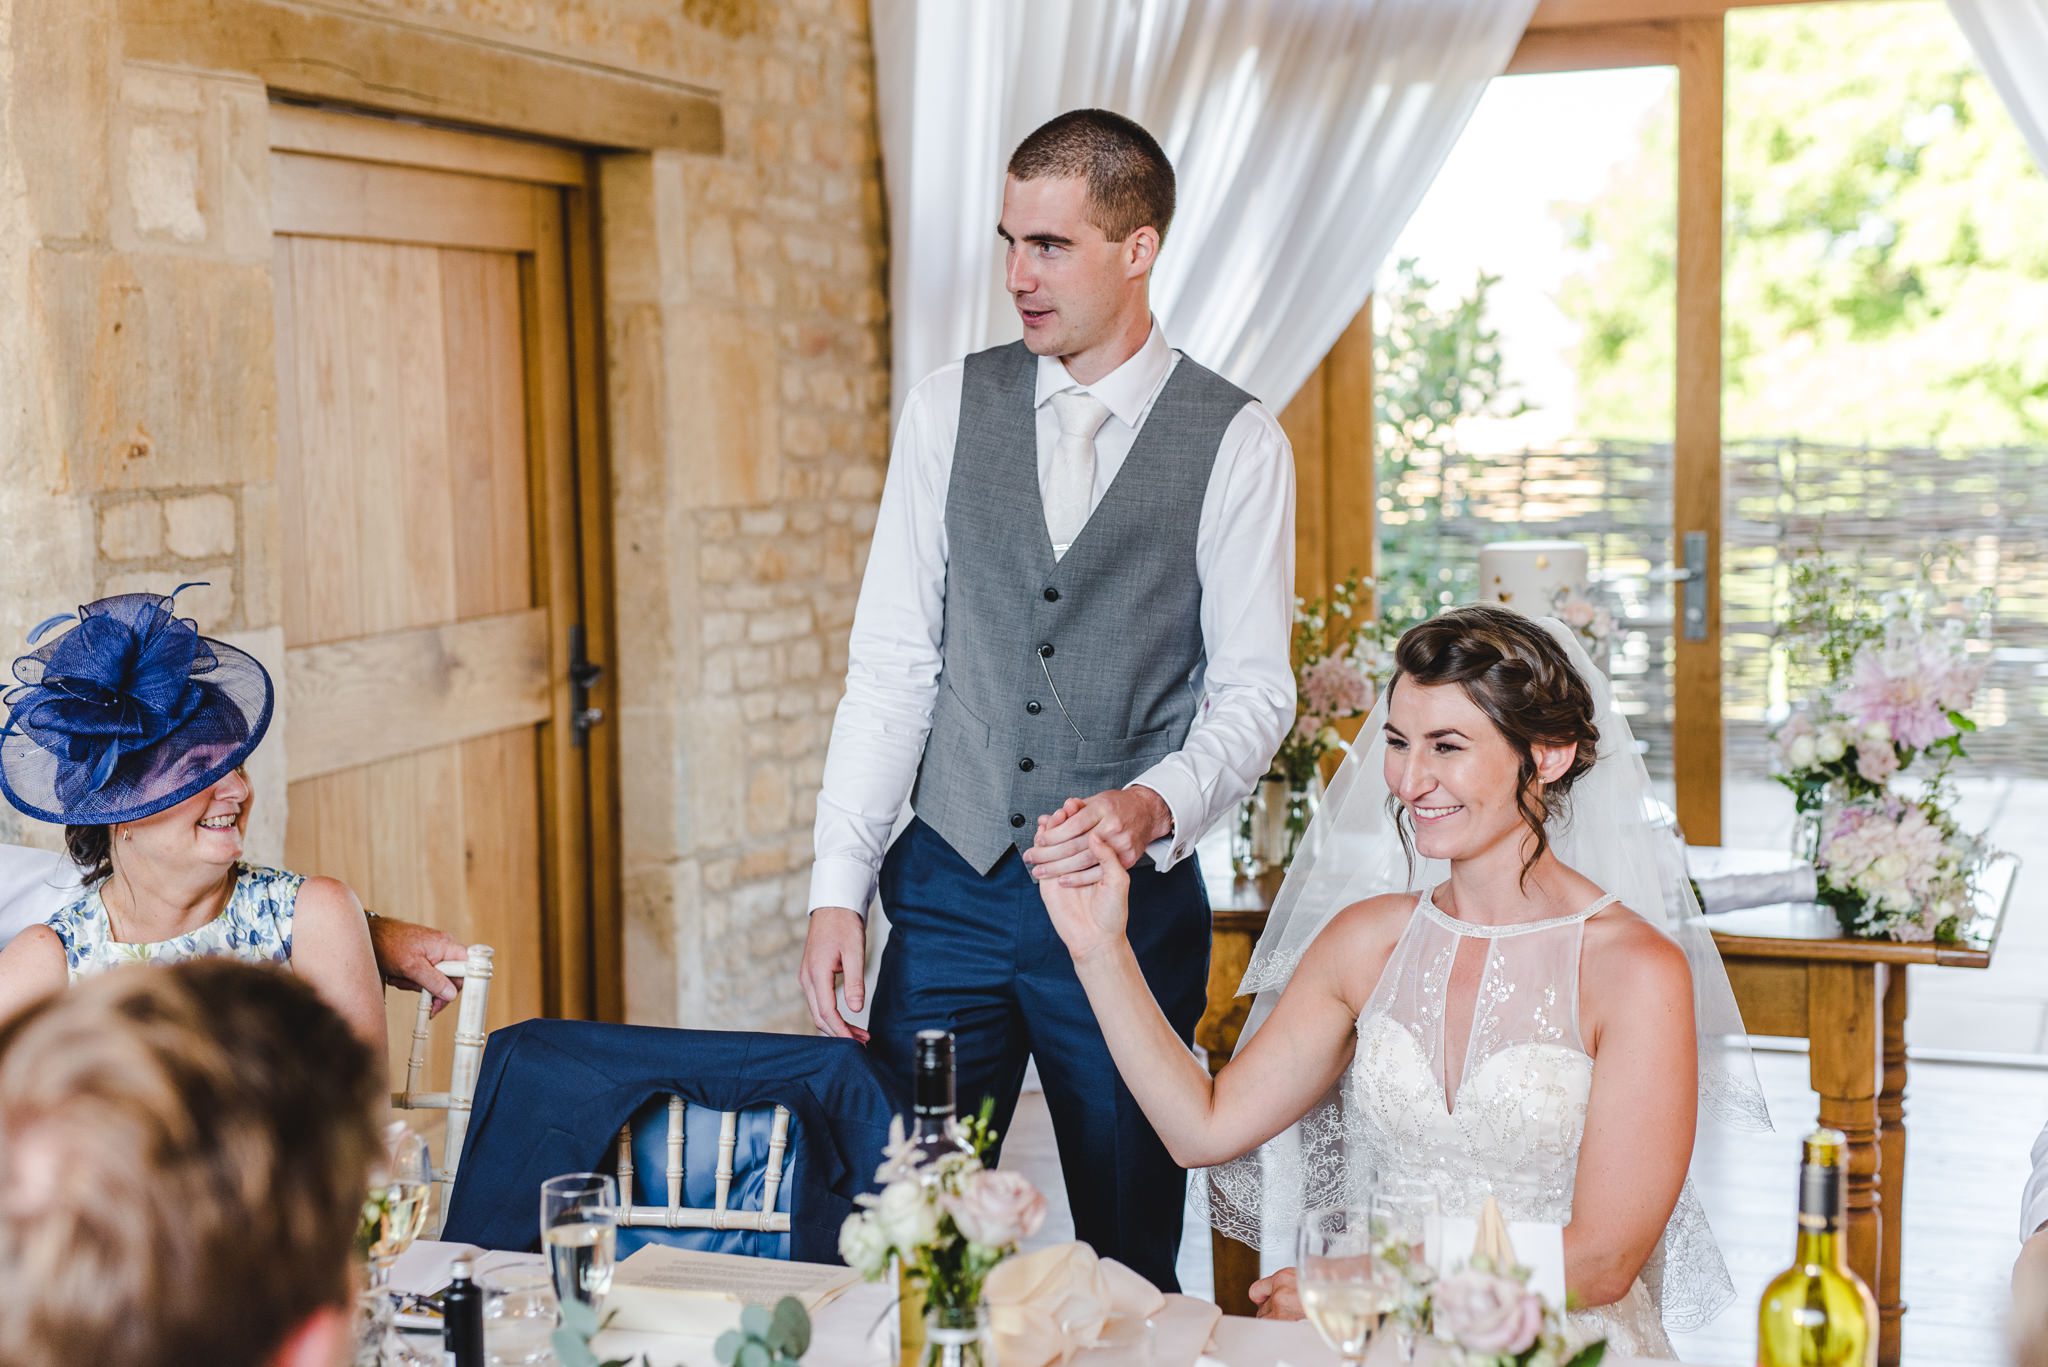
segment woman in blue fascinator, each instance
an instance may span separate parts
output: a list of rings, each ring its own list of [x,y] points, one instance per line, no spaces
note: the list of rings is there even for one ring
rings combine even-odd
[[[0,1017],[76,979],[126,964],[224,956],[282,965],[306,980],[383,1057],[385,1026],[380,979],[363,910],[354,892],[336,880],[253,866],[241,859],[253,793],[243,766],[268,729],[274,700],[273,682],[258,660],[229,644],[200,635],[191,619],[176,616],[172,594],[130,593],[106,598],[38,625],[12,669],[19,685],[3,695],[9,712],[0,732],[0,792],[30,817],[64,826],[67,850],[84,873],[83,892],[44,923],[25,930],[0,952]]]

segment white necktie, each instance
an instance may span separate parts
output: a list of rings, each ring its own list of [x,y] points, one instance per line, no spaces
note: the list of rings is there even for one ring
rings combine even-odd
[[[1062,557],[1087,521],[1091,511],[1096,458],[1095,436],[1110,414],[1108,407],[1091,393],[1069,389],[1051,396],[1060,430],[1043,490],[1045,518],[1056,560]]]

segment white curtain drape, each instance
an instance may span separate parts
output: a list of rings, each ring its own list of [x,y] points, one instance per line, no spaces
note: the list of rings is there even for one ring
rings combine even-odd
[[[1949,0],[1951,11],[1968,38],[1978,60],[2024,134],[2038,163],[2048,171],[2048,0]]]
[[[1058,112],[1093,105],[1126,114],[1153,131],[1176,168],[1179,204],[1153,282],[1152,303],[1173,344],[1279,410],[1311,373],[1368,296],[1375,271],[1437,172],[1490,79],[1505,68],[1537,0],[871,0],[880,125],[889,205],[894,405],[924,375],[961,355],[1020,335],[1002,286],[996,234],[1004,164],[1021,137]]]

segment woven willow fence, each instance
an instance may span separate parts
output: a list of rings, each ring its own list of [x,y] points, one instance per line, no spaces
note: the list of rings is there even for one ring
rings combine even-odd
[[[1724,448],[1723,631],[1726,740],[1730,765],[1762,773],[1766,715],[1786,698],[1786,682],[1770,648],[1785,596],[1788,559],[1813,547],[1853,557],[1874,591],[1907,581],[1924,553],[1940,545],[1958,549],[1957,592],[1989,588],[1999,596],[1991,665],[1976,713],[1984,729],[1968,746],[1977,772],[2035,776],[2048,774],[2048,448],[1943,449],[1854,447],[1783,439],[1731,442]],[[1422,462],[1379,494],[1381,574],[1395,584],[1417,577],[1459,602],[1477,596],[1476,551],[1486,541],[1536,536],[1568,537],[1589,546],[1596,579],[1623,622],[1611,668],[1619,702],[1648,748],[1653,773],[1669,774],[1672,593],[1652,576],[1672,561],[1672,450],[1668,444],[1612,441],[1566,449]]]

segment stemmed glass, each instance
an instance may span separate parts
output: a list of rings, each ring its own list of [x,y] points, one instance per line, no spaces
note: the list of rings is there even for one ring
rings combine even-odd
[[[1419,1178],[1382,1178],[1369,1202],[1378,1253],[1393,1295],[1388,1304],[1388,1315],[1395,1337],[1400,1361],[1413,1362],[1423,1322],[1423,1313],[1433,1272],[1428,1260],[1441,1238],[1441,1213],[1436,1186]]]
[[[367,1253],[372,1314],[357,1355],[359,1361],[374,1352],[369,1360],[398,1367],[430,1367],[430,1360],[418,1354],[393,1327],[389,1285],[394,1264],[422,1232],[432,1200],[433,1171],[427,1141],[397,1121],[386,1130],[386,1150],[372,1173],[358,1241]]]
[[[1397,1273],[1381,1255],[1375,1235],[1373,1202],[1369,1200],[1307,1212],[1298,1235],[1296,1261],[1299,1292],[1306,1317],[1347,1367],[1361,1367],[1383,1318],[1399,1294]]]
[[[579,1301],[595,1312],[600,1311],[612,1281],[619,1207],[616,1182],[611,1176],[599,1173],[571,1173],[548,1179],[541,1188],[540,1229],[559,1301]]]

